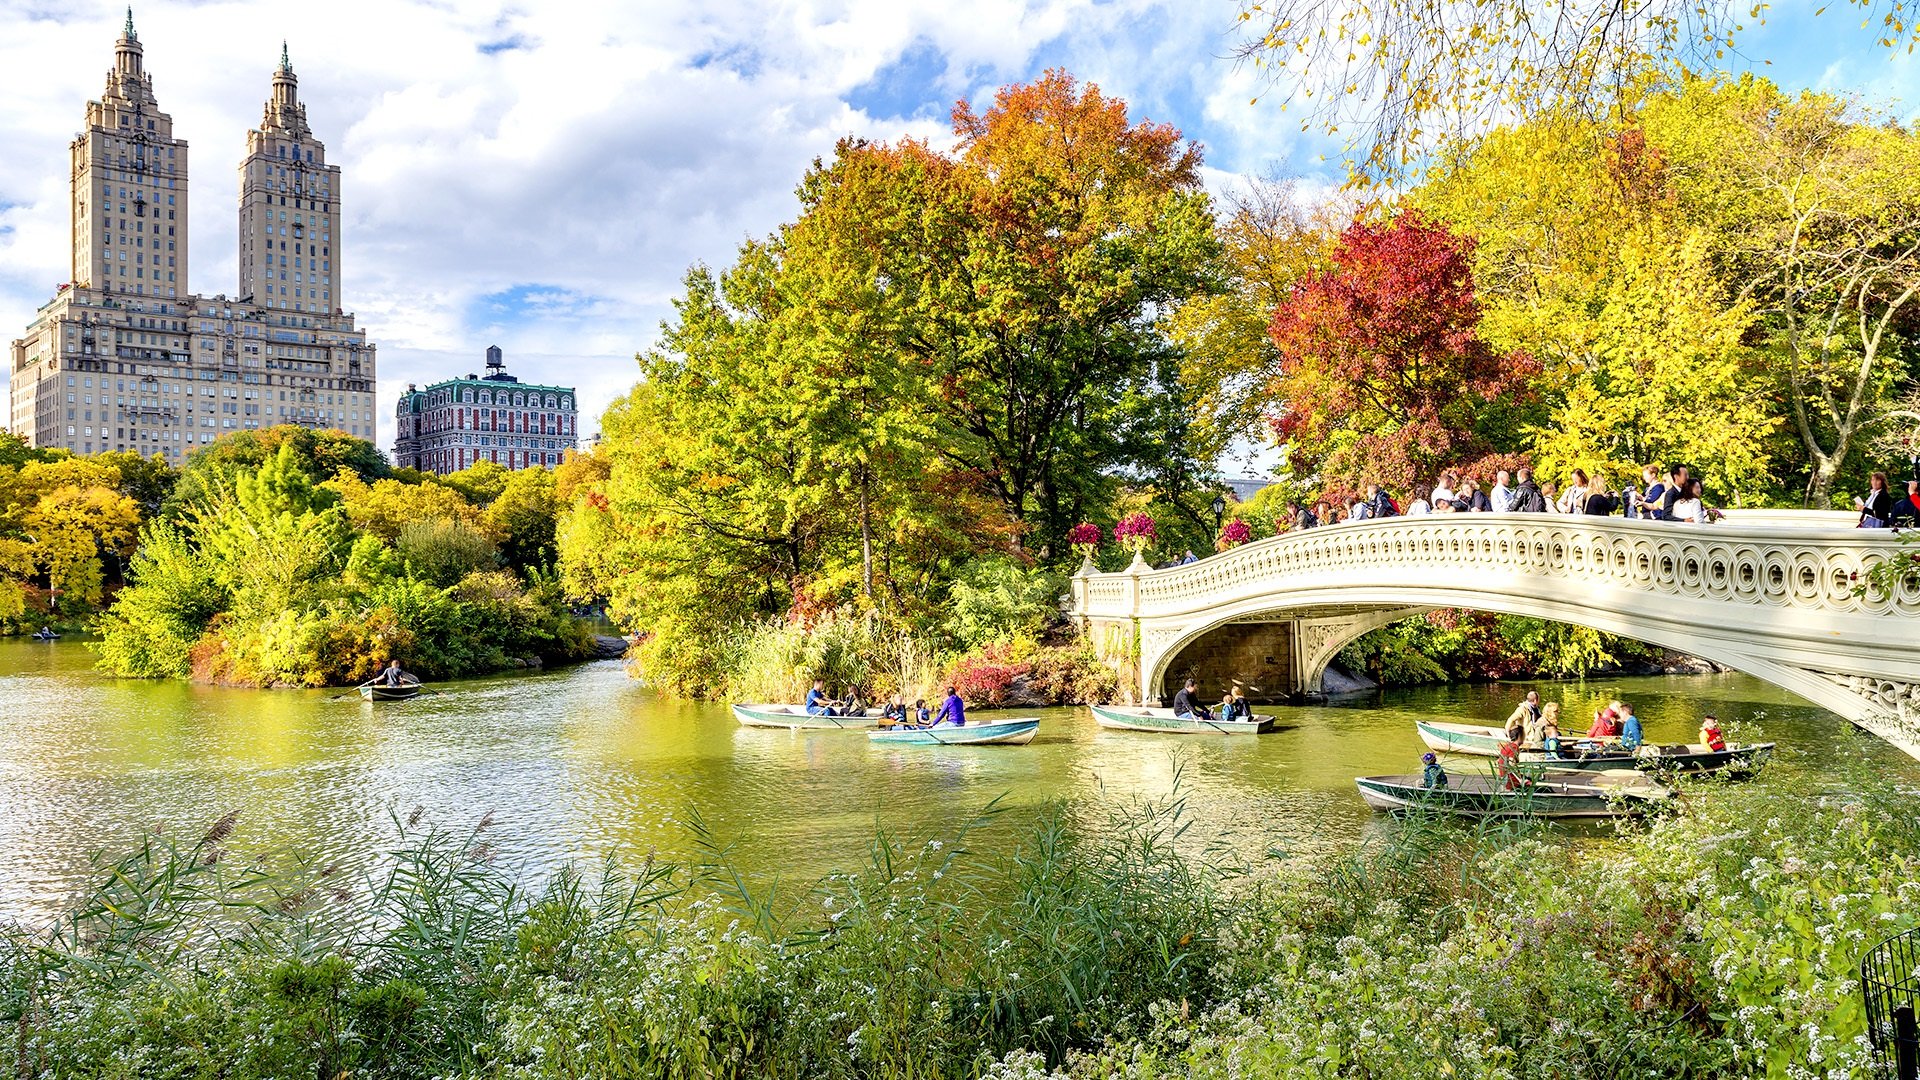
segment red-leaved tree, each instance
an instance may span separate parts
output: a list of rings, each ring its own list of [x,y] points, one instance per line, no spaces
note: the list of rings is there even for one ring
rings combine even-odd
[[[1282,359],[1270,389],[1276,407],[1271,420],[1276,438],[1286,445],[1292,471],[1333,485],[1357,487],[1371,481],[1400,491],[1450,465],[1458,466],[1503,449],[1502,429],[1511,429],[1512,406],[1529,399],[1538,364],[1526,354],[1499,355],[1478,336],[1481,311],[1470,270],[1473,242],[1409,211],[1382,225],[1359,217],[1344,232],[1333,255],[1333,268],[1307,279],[1275,313],[1269,331]]]

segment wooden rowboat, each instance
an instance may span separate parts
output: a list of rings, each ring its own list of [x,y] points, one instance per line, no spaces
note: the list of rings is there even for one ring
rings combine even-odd
[[[1729,744],[1726,750],[1716,751],[1703,744],[1643,745],[1634,752],[1610,743],[1592,744],[1582,740],[1571,743],[1563,738],[1560,751],[1552,756],[1541,750],[1523,750],[1519,756],[1520,763],[1531,765],[1540,765],[1551,769],[1590,772],[1635,769],[1652,773],[1711,773],[1741,776],[1757,773],[1770,758],[1776,743]]]
[[[403,701],[412,699],[422,693],[422,686],[417,682],[410,682],[397,687],[380,684],[365,684],[357,688],[365,701]]]
[[[1023,745],[1032,741],[1040,723],[1039,719],[1032,717],[986,723],[970,723],[960,726],[940,724],[928,728],[896,727],[868,732],[868,737],[872,742],[906,745]]]
[[[1416,727],[1424,743],[1431,749],[1441,752],[1496,756],[1507,738],[1504,728],[1417,720]]]
[[[1447,788],[1423,789],[1419,775],[1359,777],[1355,781],[1361,796],[1373,809],[1385,811],[1429,810],[1468,817],[1536,816],[1550,818],[1598,818],[1643,815],[1671,795],[1636,772],[1544,779],[1510,790],[1495,776],[1450,774]]]
[[[879,721],[879,716],[870,713],[852,716],[831,716],[806,712],[805,706],[788,704],[764,704],[748,705],[734,704],[731,711],[742,726],[793,729],[846,730],[861,730],[873,728]]]
[[[1614,739],[1592,739],[1562,736],[1558,757],[1537,749],[1520,751],[1521,763],[1577,772],[1601,772],[1623,769],[1637,769],[1649,772],[1671,772],[1749,774],[1758,771],[1771,757],[1775,744],[1730,744],[1726,751],[1715,751],[1703,744],[1644,745],[1630,752]],[[1502,728],[1418,720],[1415,725],[1425,745],[1440,752],[1496,757],[1507,736]]]
[[[1095,705],[1090,707],[1096,721],[1103,728],[1122,730],[1185,734],[1256,734],[1268,731],[1273,723],[1273,716],[1257,715],[1247,720],[1205,720],[1176,717],[1172,709],[1123,707]]]

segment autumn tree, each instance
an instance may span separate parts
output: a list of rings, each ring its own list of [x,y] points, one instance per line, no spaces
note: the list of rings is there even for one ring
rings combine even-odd
[[[1356,218],[1334,249],[1331,269],[1310,277],[1275,313],[1269,330],[1280,355],[1280,371],[1269,387],[1275,437],[1286,446],[1290,468],[1336,484],[1356,485],[1371,481],[1402,489],[1448,465],[1464,464],[1496,448],[1493,436],[1513,437],[1537,364],[1525,354],[1497,352],[1479,336],[1481,309],[1473,287],[1472,242],[1409,212],[1382,223]]]
[[[1447,141],[1471,140],[1496,127],[1571,110],[1594,119],[1633,103],[1649,75],[1673,81],[1687,72],[1717,69],[1754,27],[1766,21],[1768,8],[1727,0],[1550,0],[1485,0],[1467,5],[1436,0],[1385,0],[1364,4],[1334,4],[1311,0],[1242,0],[1237,57],[1261,70],[1302,118],[1302,127],[1344,138],[1354,174],[1364,180],[1404,177]],[[1847,0],[1832,17],[1862,14],[1861,33],[1882,47],[1915,47],[1917,0]]]
[[[1217,461],[1239,444],[1252,445],[1266,429],[1267,389],[1279,373],[1279,353],[1268,331],[1274,312],[1290,299],[1297,285],[1330,268],[1333,246],[1353,215],[1340,198],[1310,201],[1302,197],[1290,180],[1261,177],[1228,194],[1216,230],[1223,247],[1220,263],[1227,288],[1181,300],[1166,320],[1166,329],[1181,351],[1181,382],[1192,394],[1193,448],[1203,460]]]

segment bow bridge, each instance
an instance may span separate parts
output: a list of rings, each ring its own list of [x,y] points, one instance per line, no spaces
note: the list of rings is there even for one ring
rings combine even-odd
[[[1214,691],[1233,678],[1292,696],[1318,693],[1326,667],[1341,648],[1368,631],[1435,608],[1460,608],[1549,619],[1605,631],[1714,661],[1789,690],[1920,757],[1920,584],[1907,583],[1891,595],[1855,595],[1867,570],[1898,551],[1890,533],[1852,529],[1853,514],[1785,511],[1733,511],[1714,525],[1539,514],[1453,514],[1343,523],[1262,540],[1180,567],[1154,571],[1139,560],[1122,573],[1099,573],[1089,564],[1073,579],[1072,614],[1141,701],[1165,697],[1175,677],[1195,676]]]

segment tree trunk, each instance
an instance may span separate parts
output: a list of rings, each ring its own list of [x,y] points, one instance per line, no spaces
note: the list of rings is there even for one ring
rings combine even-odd
[[[871,602],[874,590],[874,574],[871,530],[870,471],[863,465],[860,470],[859,493],[859,507],[864,596]]]

